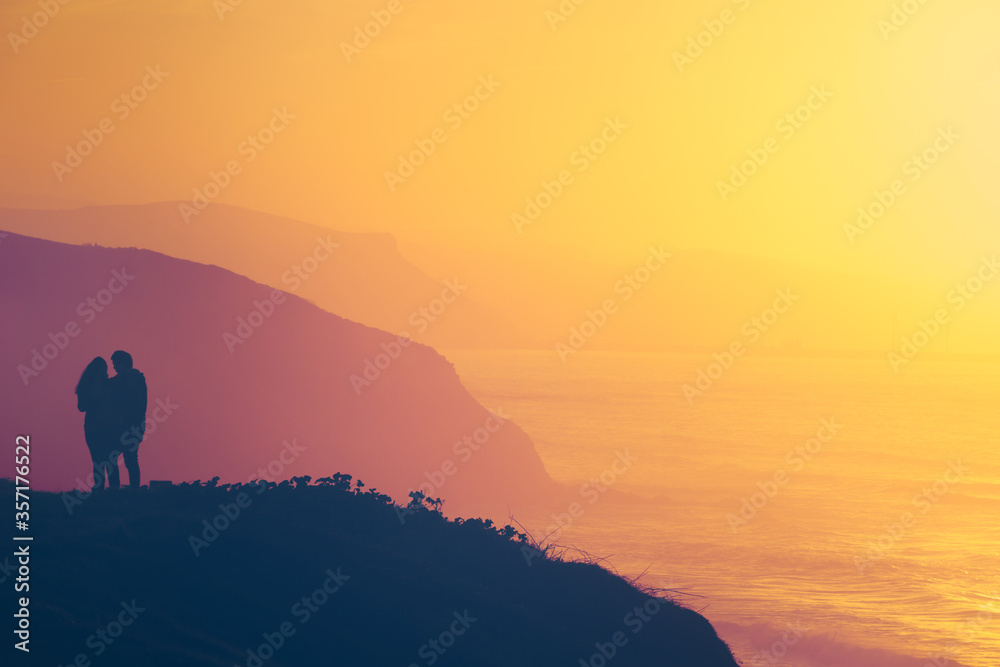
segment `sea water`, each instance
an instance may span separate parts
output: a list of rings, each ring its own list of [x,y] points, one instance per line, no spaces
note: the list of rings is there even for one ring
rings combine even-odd
[[[446,351],[468,390],[486,406],[499,407],[530,435],[551,477],[579,489],[578,508],[550,508],[520,520],[533,536],[562,546],[570,558],[603,558],[604,565],[645,585],[670,590],[672,598],[705,614],[745,665],[887,667],[1000,666],[1000,364],[917,360],[894,371],[885,359],[737,358],[727,369],[703,355],[578,352],[562,362],[554,352]]]

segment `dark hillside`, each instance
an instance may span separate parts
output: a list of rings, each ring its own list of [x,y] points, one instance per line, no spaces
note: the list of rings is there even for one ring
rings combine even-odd
[[[191,485],[112,492],[90,497],[68,514],[60,495],[36,492],[31,497],[31,664],[288,666],[299,665],[658,665],[682,667],[736,666],[728,649],[704,618],[667,600],[651,597],[596,565],[553,561],[542,556],[510,529],[499,530],[479,520],[449,521],[425,505],[401,508],[383,494],[352,485],[348,477],[336,476],[308,486],[302,478],[279,485],[218,487]],[[4,498],[15,495],[9,480],[0,484]]]

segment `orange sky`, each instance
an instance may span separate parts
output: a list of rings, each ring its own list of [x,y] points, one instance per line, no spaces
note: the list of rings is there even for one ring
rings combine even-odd
[[[495,5],[454,2],[261,2],[71,0],[33,32],[24,22],[42,10],[37,2],[6,2],[0,12],[7,41],[0,64],[4,95],[0,173],[5,193],[104,204],[189,199],[217,173],[236,165],[216,201],[282,214],[344,230],[393,232],[414,262],[441,277],[460,267],[472,281],[513,283],[494,296],[514,301],[542,281],[561,282],[590,265],[633,268],[650,245],[727,251],[920,285],[919,311],[931,315],[957,281],[967,279],[1000,244],[997,192],[1000,95],[1000,7],[986,0],[916,3],[913,15],[894,14],[893,4],[849,0],[834,6],[740,0],[699,3],[592,0],[559,18],[557,0]],[[844,228],[899,180],[889,211],[860,236]],[[386,178],[418,144],[435,149],[400,183]],[[52,165],[67,160],[67,146],[87,141],[85,132],[102,140],[71,172]],[[530,225],[511,220],[547,190],[559,193]],[[754,155],[746,182],[723,196],[718,184]],[[377,36],[346,49],[366,23]],[[924,171],[911,160],[926,150],[937,160]],[[601,302],[599,292],[573,295],[582,304]]]

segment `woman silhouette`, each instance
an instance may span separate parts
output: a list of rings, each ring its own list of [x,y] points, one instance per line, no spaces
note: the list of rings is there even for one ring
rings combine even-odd
[[[76,388],[78,400],[78,410],[85,413],[84,428],[85,439],[93,462],[94,476],[93,492],[103,490],[107,479],[109,488],[116,488],[120,487],[118,464],[120,449],[116,447],[116,436],[122,431],[118,426],[119,419],[109,383],[107,362],[101,357],[96,357],[88,365],[84,371]]]

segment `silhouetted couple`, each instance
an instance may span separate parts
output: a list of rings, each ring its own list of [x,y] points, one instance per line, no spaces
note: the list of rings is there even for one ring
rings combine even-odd
[[[106,480],[109,488],[120,487],[118,456],[123,455],[131,488],[140,487],[140,472],[138,460],[138,449],[145,431],[146,424],[147,390],[144,375],[133,367],[133,360],[129,353],[120,350],[113,353],[111,358],[116,375],[109,378],[107,361],[98,356],[86,367],[76,388],[78,410],[85,413],[84,433],[93,463],[94,479],[92,491],[104,490]]]

